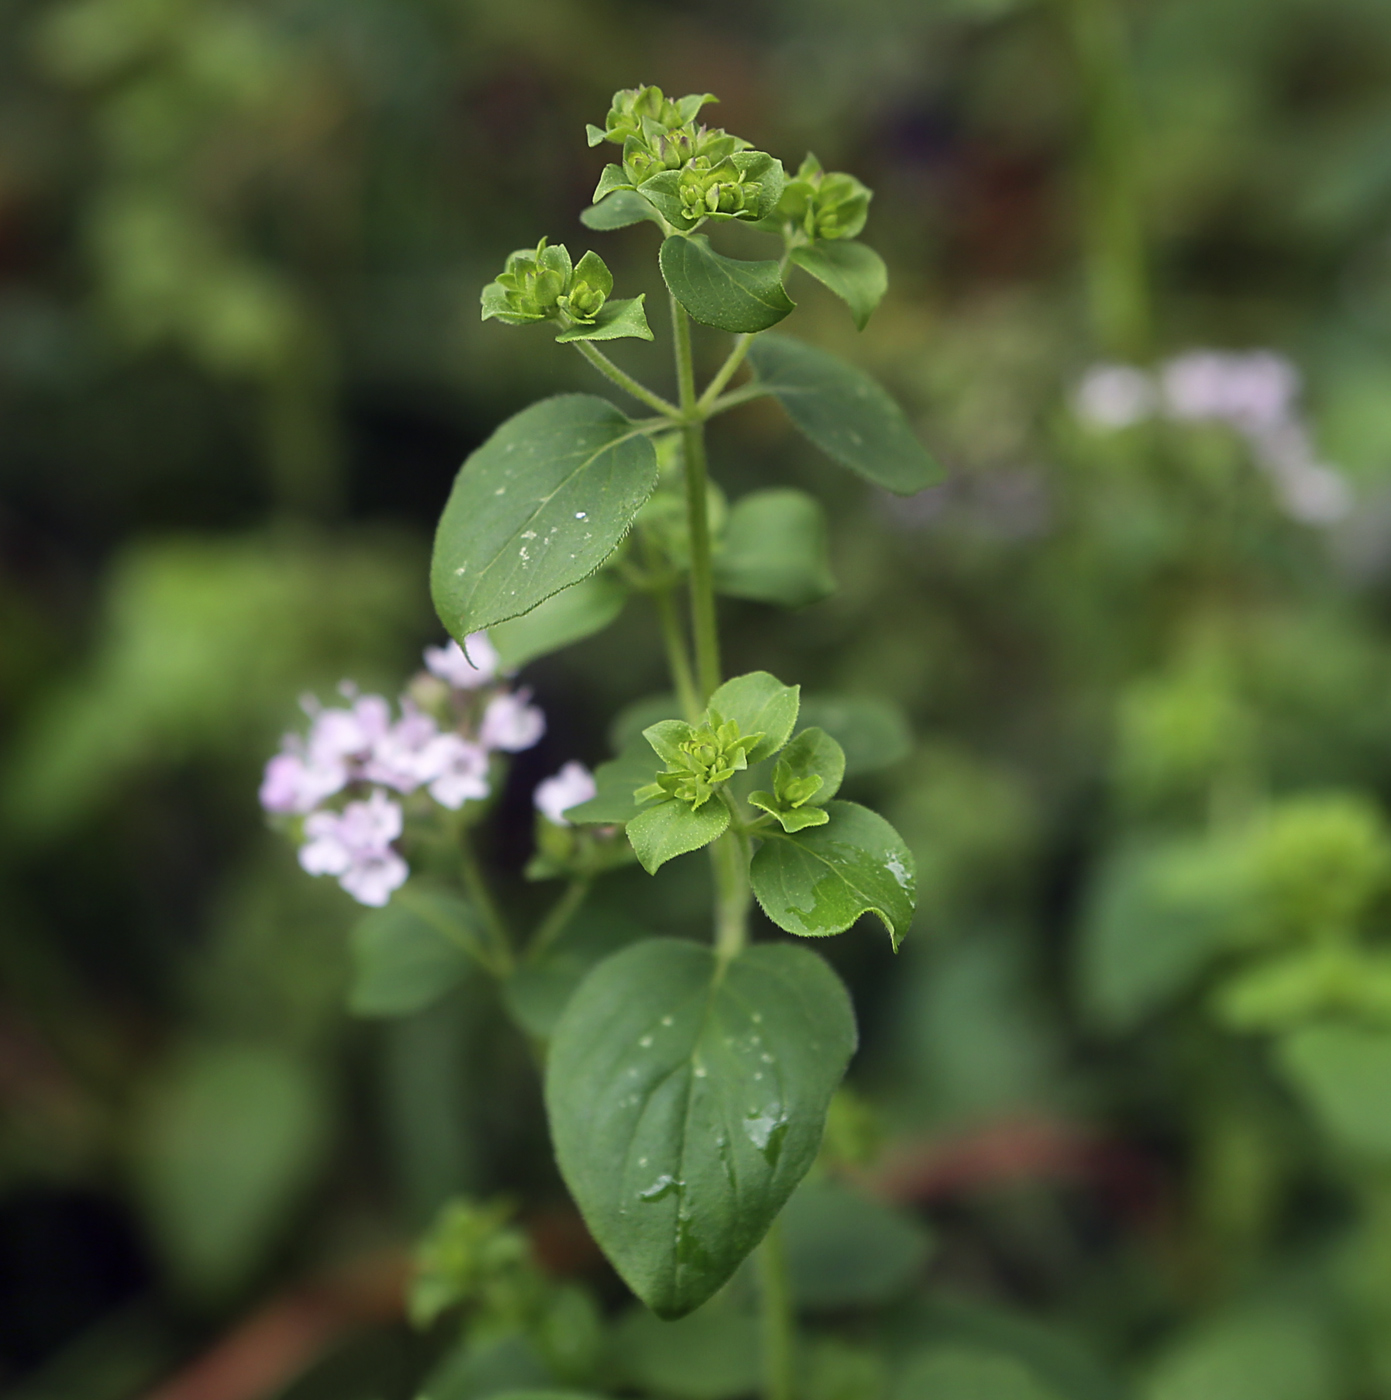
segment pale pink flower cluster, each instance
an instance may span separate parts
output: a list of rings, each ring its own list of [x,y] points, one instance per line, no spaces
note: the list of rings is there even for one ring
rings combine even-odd
[[[563,765],[559,772],[538,784],[533,795],[534,805],[545,818],[556,825],[567,826],[571,824],[563,814],[570,808],[590,800],[597,795],[596,782],[590,770],[579,762],[571,761]]]
[[[334,875],[347,892],[364,904],[383,906],[408,876],[408,866],[392,845],[404,831],[404,809],[390,794],[408,795],[423,789],[433,801],[450,810],[490,795],[489,756],[492,751],[517,752],[535,745],[545,731],[544,714],[530,702],[530,691],[506,689],[497,654],[483,632],[468,637],[468,654],[455,642],[425,651],[426,669],[444,685],[448,701],[440,710],[457,718],[453,727],[445,727],[407,695],[400,699],[398,716],[383,696],[359,694],[344,684],[344,707],[324,707],[312,700],[304,702],[311,721],[307,735],[287,734],[278,753],[267,763],[260,791],[261,804],[270,813],[305,817],[299,861],[308,873]],[[350,799],[339,811],[323,804],[351,788]],[[492,687],[490,696],[472,694]]]
[[[1347,515],[1354,501],[1343,473],[1317,459],[1308,429],[1298,411],[1299,371],[1285,358],[1269,351],[1229,352],[1194,350],[1168,360],[1154,372],[1123,364],[1096,364],[1085,373],[1074,394],[1074,410],[1083,421],[1102,429],[1122,429],[1160,414],[1181,421],[1225,422],[1245,437],[1257,463],[1271,479],[1283,508],[1293,518],[1309,524],[1333,524]]]

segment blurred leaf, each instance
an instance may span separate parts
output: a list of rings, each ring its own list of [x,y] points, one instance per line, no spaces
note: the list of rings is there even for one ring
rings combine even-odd
[[[573,823],[623,824],[632,821],[643,809],[633,799],[634,791],[651,782],[660,765],[651,748],[639,733],[616,758],[598,766],[595,771],[596,796],[588,802],[567,809],[567,818]]]
[[[575,989],[596,964],[622,948],[649,935],[621,911],[598,907],[582,909],[563,933],[538,962],[523,962],[503,985],[503,993],[510,1015],[528,1034],[547,1040]]]
[[[777,397],[797,428],[814,444],[837,461],[877,485],[902,495],[911,495],[941,480],[942,472],[918,440],[901,409],[878,383],[860,370],[826,352],[785,336],[761,336],[750,345],[748,357],[760,384]]]
[[[465,978],[482,955],[482,930],[473,909],[455,894],[413,880],[396,892],[388,905],[363,917],[352,931],[353,980],[349,996],[349,1009],[361,1016],[396,1016],[416,1011],[436,1001]]]
[[[587,394],[569,394],[542,400],[504,422],[461,468],[439,524],[431,570],[432,595],[442,621],[456,639],[526,613],[546,599],[595,572],[616,548],[658,480],[652,443],[608,402]]]
[[[1183,840],[1129,849],[1112,856],[1099,867],[1089,891],[1078,953],[1079,990],[1084,1007],[1096,1023],[1115,1031],[1129,1029],[1188,989],[1213,959],[1229,945],[1233,921],[1245,897],[1241,869],[1233,863],[1231,852],[1202,840]]]
[[[1064,1400],[1057,1391],[1046,1385],[1022,1362],[1012,1357],[961,1347],[943,1346],[923,1352],[908,1362],[896,1380],[891,1393],[894,1400]]]
[[[443,1359],[427,1377],[420,1389],[418,1400],[487,1400],[508,1392],[541,1390],[556,1383],[533,1342],[519,1334],[477,1343],[465,1341]]]
[[[710,1298],[752,1250],[815,1158],[829,1102],[856,1043],[849,997],[830,967],[807,949],[787,944],[757,944],[722,965],[708,946],[660,938],[634,945],[597,966],[576,991],[556,1028],[547,1065],[546,1102],[560,1170],[595,1238],[633,1291],[659,1316],[679,1318]]]
[[[663,242],[660,252],[661,272],[673,296],[697,322],[733,333],[757,333],[777,323],[795,308],[783,285],[778,262],[731,259],[715,252],[704,235],[672,235]]]
[[[1340,1382],[1328,1332],[1316,1318],[1297,1308],[1271,1305],[1213,1320],[1171,1344],[1155,1362],[1142,1392],[1142,1400],[1335,1400],[1347,1393]]]
[[[611,1352],[618,1379],[625,1385],[678,1400],[731,1400],[757,1391],[762,1373],[762,1343],[759,1319],[732,1297],[732,1290],[725,1290],[699,1309],[675,1321],[664,1321],[642,1307],[632,1310],[620,1319],[611,1337]]]
[[[14,835],[28,840],[57,831],[110,800],[121,782],[143,766],[163,768],[186,762],[196,753],[241,753],[249,743],[266,745],[293,714],[291,698],[311,685],[333,686],[347,674],[363,681],[410,664],[409,640],[421,635],[426,616],[417,547],[399,540],[290,534],[239,538],[185,537],[129,546],[114,564],[104,588],[102,640],[90,664],[53,694],[41,697],[7,755],[4,812]]]
[[[717,590],[727,595],[796,608],[819,600],[835,591],[835,580],[830,573],[824,512],[816,499],[793,489],[775,489],[748,494],[733,505],[713,560]]]
[[[323,1083],[300,1060],[266,1047],[225,1045],[187,1051],[152,1090],[136,1122],[133,1164],[136,1188],[153,1233],[171,1269],[188,1288],[205,1297],[221,1296],[239,1286],[262,1262],[318,1168],[328,1141],[329,1118]]]
[[[1276,1059],[1288,1080],[1309,1106],[1320,1128],[1341,1147],[1377,1159],[1391,1158],[1391,1032],[1348,1024],[1319,1023],[1291,1032],[1276,1041]]]
[[[828,806],[829,823],[788,835],[772,830],[760,833],[764,839],[749,868],[753,891],[766,915],[781,928],[801,936],[824,936],[846,931],[865,913],[877,914],[889,932],[895,951],[911,924],[914,906],[914,860],[896,831],[881,816],[857,804],[837,800]]]
[[[882,1350],[871,1346],[852,1344],[832,1335],[806,1339],[800,1362],[799,1392],[808,1400],[885,1400],[889,1389],[889,1366]]]
[[[510,669],[522,667],[533,660],[593,635],[610,625],[622,611],[627,599],[627,591],[621,581],[607,573],[599,573],[557,593],[527,613],[490,628],[489,635],[504,665]]]
[[[624,706],[611,720],[608,729],[608,740],[611,747],[620,753],[628,751],[641,736],[645,729],[664,720],[685,719],[680,702],[676,694],[665,693],[643,697]],[[650,754],[650,747],[642,740],[644,746]]]
[[[857,329],[862,330],[887,291],[888,273],[882,258],[867,246],[852,240],[824,240],[793,248],[792,261],[820,281],[849,306]]]
[[[799,719],[805,726],[822,728],[840,744],[845,753],[847,777],[880,770],[901,762],[911,751],[913,737],[901,710],[890,700],[878,697],[813,694],[802,697]]]
[[[894,1300],[914,1283],[930,1251],[931,1235],[925,1227],[906,1213],[858,1194],[831,1180],[805,1181],[791,1197],[780,1218],[793,1296],[800,1307],[815,1310],[876,1306]]]

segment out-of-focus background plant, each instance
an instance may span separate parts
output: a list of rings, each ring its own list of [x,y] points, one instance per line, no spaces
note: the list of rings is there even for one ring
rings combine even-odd
[[[1391,217],[1391,10],[1380,0],[707,0],[678,8],[632,0],[0,0],[0,1385],[16,1395],[120,1400],[168,1383],[167,1395],[410,1400],[458,1331],[412,1333],[401,1317],[406,1249],[448,1200],[514,1203],[455,1206],[413,1293],[418,1321],[472,1298],[474,1340],[526,1334],[551,1378],[712,1400],[752,1390],[742,1318],[710,1313],[670,1334],[628,1317],[605,1342],[588,1297],[612,1320],[626,1306],[549,1167],[533,1065],[470,979],[416,1015],[379,1022],[344,1011],[356,906],[329,881],[307,882],[255,803],[260,770],[306,690],[328,697],[342,676],[392,694],[439,633],[425,592],[429,533],[459,463],[501,417],[541,393],[595,386],[559,346],[479,323],[476,297],[510,248],[571,237],[602,162],[573,137],[632,82],[722,94],[721,123],[864,177],[894,291],[859,337],[829,293],[802,280],[803,331],[889,382],[951,480],[908,501],[875,495],[797,445],[770,410],[715,429],[744,489],[811,482],[832,508],[835,593],[770,632],[762,605],[727,603],[733,670],[756,664],[819,691],[892,694],[908,719],[894,776],[858,777],[915,848],[923,906],[900,958],[849,936],[830,949],[869,1030],[831,1129],[823,1193],[852,1181],[861,1206],[811,1198],[791,1224],[813,1397],[955,1397],[984,1376],[998,1397],[1308,1400],[1391,1396]],[[525,670],[550,729],[513,767],[491,863],[517,891],[531,848],[531,788],[566,759],[605,757],[604,716],[664,684],[637,616]],[[650,932],[680,932],[702,914],[681,887],[630,884]],[[603,253],[626,287],[656,293],[637,229],[606,236]],[[465,1400],[513,1380],[445,1367],[430,1394]],[[616,937],[601,904],[587,937]]]

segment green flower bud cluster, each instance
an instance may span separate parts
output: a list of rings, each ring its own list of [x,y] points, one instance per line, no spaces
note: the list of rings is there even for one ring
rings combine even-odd
[[[761,733],[742,735],[737,721],[724,719],[711,709],[700,726],[696,727],[669,720],[644,732],[667,765],[667,771],[658,775],[655,781],[635,791],[634,799],[639,802],[668,797],[687,803],[696,810],[711,798],[717,788],[749,765],[747,755],[764,738]]]
[[[648,86],[621,90],[615,93],[603,130],[590,124],[587,129],[590,147],[606,140],[623,145],[629,137],[642,134],[645,121],[670,131],[691,124],[703,105],[719,101],[711,94],[692,94],[680,99],[667,98],[657,86]]]
[[[748,179],[748,172],[737,168],[728,157],[713,166],[707,157],[699,156],[690,161],[681,172],[678,194],[682,207],[691,219],[718,214],[732,215],[749,214],[758,218],[757,206],[763,189],[763,182]]]
[[[613,289],[613,277],[602,259],[593,251],[586,252],[575,266],[565,245],[549,246],[545,238],[533,249],[518,250],[507,257],[504,271],[481,292],[482,319],[495,318],[509,325],[530,324],[548,319],[583,325],[591,325]]]
[[[825,172],[814,155],[808,154],[794,178],[785,185],[777,212],[778,219],[797,225],[809,240],[853,239],[864,227],[872,192],[860,181],[851,175],[839,172]]]

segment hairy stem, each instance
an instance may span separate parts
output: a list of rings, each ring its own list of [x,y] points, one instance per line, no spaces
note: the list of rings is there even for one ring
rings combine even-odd
[[[583,903],[590,889],[590,881],[586,879],[574,879],[551,908],[537,929],[526,951],[527,961],[535,961],[546,951],[565,930]]]
[[[730,812],[731,828],[710,847],[716,891],[715,931],[716,953],[723,963],[739,954],[747,944],[751,893],[749,882],[750,843],[737,804],[726,786],[719,790],[719,796]]]
[[[485,924],[493,949],[494,958],[500,975],[505,976],[511,972],[515,963],[511,936],[481,867],[469,830],[466,826],[459,832],[459,846],[464,884]]]
[[[697,693],[685,642],[671,589],[664,586],[651,588],[650,593],[660,621],[669,669],[688,723],[697,724],[703,708]]]
[[[584,340],[571,342],[586,360],[620,388],[666,418],[675,419],[681,415],[677,407],[652,391],[614,364],[606,355]]]
[[[703,412],[708,412],[710,407],[719,396],[745,359],[750,344],[753,338],[752,334],[745,333],[736,336],[734,344],[728,357],[712,379],[700,397],[698,407]]]
[[[794,1351],[795,1323],[785,1255],[779,1222],[776,1218],[755,1254],[761,1297],[763,1341],[763,1400],[792,1400],[794,1376]]]
[[[684,422],[682,430],[691,560],[690,584],[696,675],[702,705],[721,682],[721,673],[707,505],[707,474],[703,422],[699,420],[691,345],[690,320],[685,310],[673,295],[671,305],[680,407]]]

